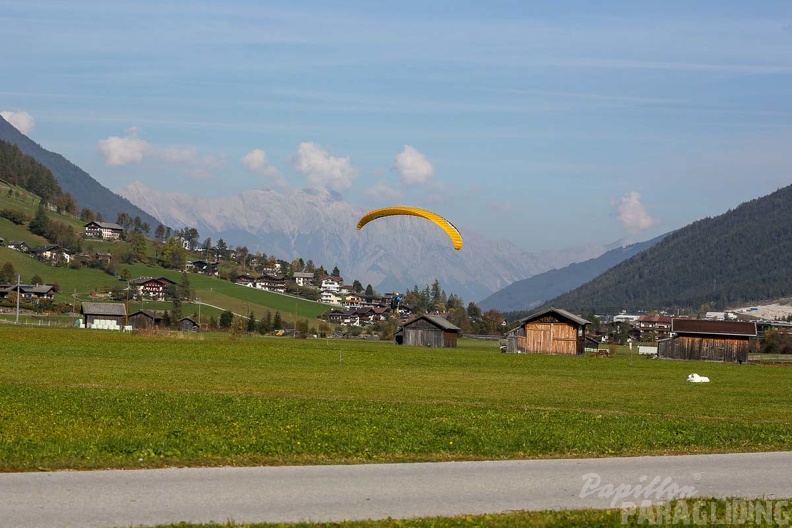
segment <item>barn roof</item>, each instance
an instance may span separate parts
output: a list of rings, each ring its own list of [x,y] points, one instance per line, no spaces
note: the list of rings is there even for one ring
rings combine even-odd
[[[732,321],[700,320],[696,319],[673,318],[671,332],[679,334],[680,333],[688,333],[712,335],[749,336],[753,337],[757,335],[756,324],[752,322]]]
[[[565,310],[552,307],[532,314],[527,317],[520,320],[519,322],[521,325],[544,316],[550,313],[555,313],[561,317],[569,320],[581,325],[586,325],[591,323],[588,320],[580,317]]]
[[[407,327],[418,321],[422,319],[427,321],[431,324],[445,331],[453,331],[457,332],[461,331],[461,329],[448,321],[448,320],[440,316],[432,315],[421,315],[407,322],[402,326]]]
[[[83,302],[81,306],[81,314],[88,315],[124,316],[126,316],[126,306],[122,303],[107,303]]]

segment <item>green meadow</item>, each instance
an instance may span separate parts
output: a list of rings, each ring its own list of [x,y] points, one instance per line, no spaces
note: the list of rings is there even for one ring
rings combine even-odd
[[[4,326],[0,330],[0,471],[72,469],[275,464],[308,464],[606,456],[776,450],[792,449],[792,371],[778,367],[656,360],[622,356],[610,359],[500,354],[495,343],[462,340],[458,349],[431,349],[357,340],[300,340],[252,335],[232,341],[226,333],[154,336],[96,330]],[[692,371],[711,378],[710,384],[690,384],[684,380]]]

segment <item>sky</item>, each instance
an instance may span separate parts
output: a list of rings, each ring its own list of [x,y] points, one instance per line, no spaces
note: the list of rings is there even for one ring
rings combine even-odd
[[[252,189],[324,188],[365,209],[401,204],[432,209],[460,227],[534,251],[648,239],[707,216],[713,216],[792,182],[792,3],[728,1],[398,1],[278,2],[256,1],[0,1],[0,113],[37,143],[66,157],[113,191],[137,181],[154,190],[218,197]]]

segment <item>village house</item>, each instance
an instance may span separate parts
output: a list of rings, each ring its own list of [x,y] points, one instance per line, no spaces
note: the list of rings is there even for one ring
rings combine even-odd
[[[50,300],[54,299],[55,289],[55,285],[45,285],[14,284],[0,286],[0,298],[4,299],[8,298],[11,293],[18,293],[20,301],[37,303],[42,300]]]
[[[342,298],[338,293],[328,290],[327,291],[323,290],[321,293],[320,301],[325,304],[337,305],[341,305]]]
[[[313,273],[303,272],[296,272],[293,274],[293,278],[296,284],[301,287],[311,286],[314,277]]]
[[[71,255],[69,251],[58,245],[46,245],[42,246],[38,246],[30,250],[29,253],[32,257],[40,261],[51,263],[69,263],[71,259]]]
[[[200,273],[205,274],[211,276],[216,276],[218,273],[218,262],[211,262],[204,260],[195,260],[197,261],[188,262],[186,267],[196,273]]]
[[[139,297],[151,300],[164,301],[169,288],[176,285],[175,282],[165,277],[141,277],[129,281],[129,285],[130,293]]]
[[[341,277],[327,276],[322,278],[321,287],[322,292],[327,291],[335,293],[339,293],[342,285],[343,285],[343,280]]]
[[[123,227],[115,223],[93,221],[88,223],[84,227],[84,233],[86,238],[98,238],[106,240],[112,240],[119,239],[123,233]]]
[[[283,276],[271,274],[264,274],[256,279],[256,287],[259,289],[280,293],[285,293],[286,289],[286,280]]]
[[[651,342],[670,337],[672,318],[666,315],[641,315],[633,324],[638,331],[640,341],[645,342]]]
[[[13,240],[8,242],[7,247],[14,250],[24,253],[28,253],[30,248],[28,244],[23,241]]]

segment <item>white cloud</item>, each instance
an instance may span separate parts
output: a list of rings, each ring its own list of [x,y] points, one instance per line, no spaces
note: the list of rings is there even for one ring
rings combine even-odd
[[[401,192],[393,188],[386,182],[381,182],[374,185],[365,191],[365,195],[371,200],[383,202],[391,202],[396,200],[400,200],[403,196]]]
[[[0,116],[21,132],[21,133],[26,134],[32,130],[35,125],[35,121],[32,116],[32,115],[25,111],[13,112],[15,111],[0,111]]]
[[[165,148],[156,150],[153,153],[156,157],[168,163],[181,164],[190,164],[198,162],[198,154],[196,148]]]
[[[634,190],[623,195],[620,200],[613,200],[612,204],[617,210],[619,214],[619,218],[629,233],[637,233],[645,230],[655,225],[658,221],[650,215],[640,200],[640,194]]]
[[[263,149],[255,149],[250,152],[240,159],[241,164],[251,173],[257,173],[271,176],[275,176],[280,174],[279,170],[270,164],[267,154]]]
[[[417,150],[409,145],[405,145],[403,151],[396,156],[395,167],[399,174],[400,182],[405,185],[419,185],[428,183],[432,181],[434,174],[433,166],[427,157]]]
[[[312,142],[306,142],[300,144],[292,160],[295,171],[307,176],[310,186],[336,191],[343,191],[350,188],[353,180],[357,174],[357,170],[351,165],[349,157],[333,157],[320,146]]]
[[[111,136],[98,142],[98,148],[100,152],[104,157],[107,165],[124,165],[132,163],[141,163],[146,155],[150,152],[150,145],[145,141],[137,137],[137,130],[133,128],[127,131],[128,135],[124,137]]]

